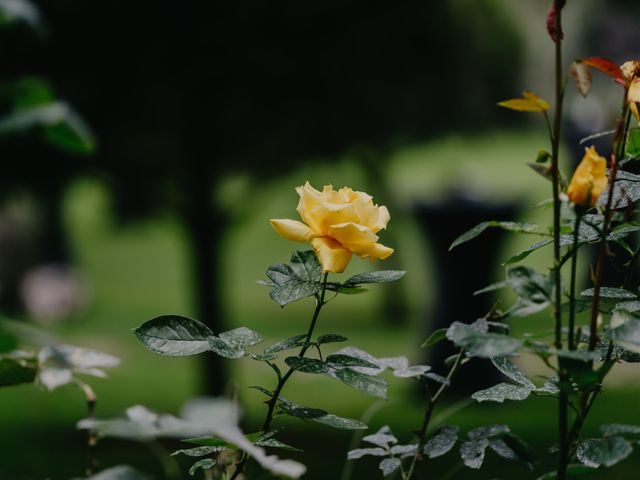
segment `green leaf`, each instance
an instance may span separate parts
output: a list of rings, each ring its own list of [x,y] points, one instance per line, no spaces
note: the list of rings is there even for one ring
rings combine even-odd
[[[507,383],[501,383],[489,388],[478,391],[472,394],[471,398],[479,402],[490,401],[502,403],[506,400],[514,400],[518,401],[525,400],[531,393],[533,389],[529,387]]]
[[[371,368],[378,369],[378,365],[359,358],[348,355],[340,354],[333,354],[326,357],[326,362],[333,367],[338,367],[351,366]]]
[[[386,450],[389,450],[391,446],[398,443],[398,439],[394,436],[389,426],[384,424],[376,433],[365,436],[362,440],[365,442],[370,443],[383,448]]]
[[[356,420],[337,416],[320,409],[301,406],[280,397],[278,401],[281,411],[291,416],[305,420],[310,420],[320,424],[343,430],[360,430],[368,428],[366,424]]]
[[[493,439],[489,441],[489,448],[501,457],[511,461],[519,460],[519,458],[513,450],[501,439]]]
[[[438,343],[446,338],[448,328],[442,328],[434,331],[421,346],[421,348],[429,347]]]
[[[321,283],[311,283],[302,280],[294,279],[284,284],[276,286],[270,291],[270,297],[281,306],[283,306],[296,301],[316,294],[321,291]]]
[[[485,451],[489,444],[489,440],[485,438],[480,438],[482,439],[466,441],[461,445],[460,452],[461,458],[466,466],[473,469],[479,469],[482,465],[485,455]]]
[[[347,337],[337,334],[324,334],[326,335],[322,335],[317,338],[317,343],[320,344],[337,343],[347,341],[348,339]]]
[[[385,271],[377,271],[358,274],[349,278],[342,285],[346,287],[350,287],[363,284],[382,283],[395,281],[403,277],[406,272],[404,271],[387,270]]]
[[[633,449],[630,443],[622,437],[618,436],[613,436],[600,439],[587,439],[579,444],[577,450],[577,458],[585,465],[589,467],[596,468],[602,465],[606,467],[610,467],[618,463],[626,458],[632,453]]]
[[[208,337],[208,350],[209,350],[225,358],[232,359],[240,358],[244,356],[245,352],[241,349],[237,349],[231,346],[222,339],[213,335]]]
[[[363,448],[359,449],[355,449],[348,452],[347,457],[348,460],[353,460],[361,458],[361,457],[369,455],[374,456],[385,456],[389,453],[385,449],[381,448]]]
[[[321,280],[323,270],[313,249],[308,251],[294,251],[290,260],[292,269],[299,278],[304,281],[314,283],[319,283]]]
[[[604,299],[632,299],[637,298],[637,295],[629,291],[624,289],[605,287],[601,287],[600,292],[600,297]],[[593,297],[595,289],[594,288],[590,288],[581,292],[580,296],[587,297]]]
[[[534,389],[535,385],[529,379],[521,370],[506,357],[495,357],[490,360],[498,370],[510,379],[520,385]]]
[[[244,350],[246,347],[255,345],[263,341],[264,339],[259,333],[245,327],[241,327],[232,330],[223,332],[218,335],[224,342],[234,349],[240,350]]]
[[[455,445],[457,441],[459,428],[456,426],[444,425],[439,427],[434,436],[427,441],[424,447],[423,453],[427,455],[430,459],[441,456],[449,452]]]
[[[286,339],[276,343],[268,347],[264,350],[264,354],[266,355],[296,348],[303,345],[307,334],[301,334]]]
[[[509,426],[502,424],[490,424],[473,429],[467,434],[470,439],[475,440],[486,438],[490,438],[510,432]]]
[[[169,455],[174,456],[182,454],[191,457],[198,457],[208,455],[220,451],[223,447],[209,446],[204,446],[200,447],[196,447],[187,449],[182,449],[174,451]]]
[[[397,458],[384,458],[379,465],[379,467],[385,477],[391,475],[401,467],[401,460]]]
[[[636,352],[640,351],[640,319],[631,317],[620,325],[602,332],[602,336],[618,343],[624,348]]]
[[[453,250],[454,248],[475,238],[485,231],[488,227],[495,227],[514,232],[526,232],[535,230],[538,225],[506,221],[499,221],[493,220],[483,222],[477,225],[456,238],[449,248],[449,251]]]
[[[259,440],[255,442],[256,446],[275,448],[287,451],[294,452],[303,452],[303,450],[284,443],[277,440],[273,438],[266,438],[268,439]]]
[[[554,242],[551,240],[542,240],[544,241],[539,241],[514,255],[508,258],[502,265],[508,265],[519,262],[528,256],[535,251],[545,246],[552,244]]]
[[[344,383],[358,390],[371,396],[382,398],[386,400],[387,396],[387,381],[381,378],[374,376],[363,374],[349,368],[345,368],[343,369],[335,370],[335,376]]]
[[[640,311],[640,300],[632,300],[630,301],[626,301],[620,302],[615,305],[614,310],[623,310],[631,313]]]
[[[611,241],[618,241],[625,238],[634,233],[640,230],[640,222],[635,221],[622,224],[616,227],[609,235],[607,239]]]
[[[201,436],[203,437],[198,437],[183,439],[182,442],[203,446],[221,448],[227,448],[235,446],[226,441],[218,437],[212,436]]]
[[[523,345],[520,341],[506,335],[494,333],[476,333],[459,340],[456,345],[464,349],[469,356],[484,358],[490,358],[500,356],[506,356],[514,353]]]
[[[600,426],[601,432],[605,435],[616,435],[631,434],[633,435],[640,434],[640,426],[633,425],[617,424],[604,424]]]
[[[37,369],[37,361],[34,357],[24,358],[15,358],[5,357],[0,359],[0,387],[20,385],[20,384],[33,383],[36,377]]]
[[[287,357],[284,362],[290,367],[296,370],[304,373],[319,374],[323,373],[327,373],[329,369],[327,365],[323,362],[319,360],[311,358],[301,357]]]
[[[348,430],[363,430],[368,428],[368,426],[362,422],[354,419],[346,418],[327,413],[326,415],[321,416],[311,419],[315,422],[318,423],[335,428],[339,429]]]
[[[213,468],[217,463],[215,460],[208,458],[202,459],[193,464],[189,470],[189,475],[193,477],[198,470],[207,470]]]
[[[521,266],[510,269],[508,273],[507,283],[519,297],[518,301],[508,312],[509,316],[524,317],[542,311],[550,305],[552,300],[552,292],[554,285],[553,275],[544,276],[531,268]]]
[[[627,137],[626,146],[626,155],[635,159],[640,159],[640,128],[635,127],[629,129]]]
[[[168,356],[185,356],[197,354],[209,350],[209,338],[214,334],[207,326],[195,320],[185,317],[173,315],[156,317],[134,330],[135,335],[147,348],[155,353]]]

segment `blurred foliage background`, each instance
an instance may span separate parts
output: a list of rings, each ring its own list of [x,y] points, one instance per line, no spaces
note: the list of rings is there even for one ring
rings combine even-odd
[[[470,321],[484,313],[463,288],[443,291],[447,272],[463,275],[473,292],[500,277],[500,259],[529,243],[527,238],[497,237],[448,255],[440,250],[476,220],[496,213],[547,225],[548,211],[528,208],[549,196],[548,184],[525,167],[547,143],[541,120],[498,110],[495,103],[529,88],[549,98],[552,47],[544,28],[546,2],[473,1],[421,2],[251,0],[160,5],[151,1],[1,0],[0,150],[4,166],[0,180],[0,304],[2,315],[42,326],[65,342],[96,348],[120,357],[123,362],[107,379],[95,381],[99,416],[111,416],[134,404],[174,412],[190,395],[236,393],[244,406],[248,429],[264,415],[259,396],[245,386],[272,383],[268,370],[247,361],[227,366],[214,356],[171,360],[150,354],[135,339],[129,330],[156,315],[171,313],[194,316],[218,331],[245,324],[274,340],[303,332],[311,301],[279,308],[256,282],[270,264],[285,261],[295,247],[272,232],[268,218],[294,218],[297,184],[347,186],[370,192],[377,203],[390,206],[392,220],[381,241],[396,248],[393,259],[376,267],[409,270],[403,282],[359,296],[341,298],[324,311],[319,333],[340,332],[377,357],[407,354],[417,361],[426,355],[418,347],[437,322]],[[71,386],[49,393],[29,386],[0,391],[0,479],[65,479],[83,473],[85,438],[73,428],[85,411],[82,397]],[[633,2],[593,0],[569,5],[566,22],[567,56],[606,55],[619,62],[638,57],[637,5]],[[410,383],[392,381],[389,403],[382,405],[330,381],[299,375],[286,396],[355,419],[369,409],[372,429],[387,423],[407,439],[418,423],[422,403]],[[469,427],[503,421],[542,450],[552,445],[555,427],[542,419],[555,405],[539,399],[498,409],[483,405],[457,410],[446,420]],[[292,422],[289,442],[303,447],[311,478],[340,478],[351,436]],[[567,173],[578,154],[577,139],[605,128],[618,103],[612,86],[604,82],[586,102],[570,91],[564,160]],[[595,408],[594,421],[640,421],[630,405],[640,388],[621,370]],[[134,450],[124,442],[101,442],[97,455],[104,466],[123,460],[162,475],[152,452]],[[535,477],[497,462],[481,472],[457,471],[453,457],[429,463],[435,478]],[[353,478],[375,478],[375,466],[362,461],[354,466]],[[549,263],[549,251],[529,256],[527,263],[543,270]],[[617,478],[631,478],[639,460],[616,466]],[[538,320],[511,327],[524,333],[550,321],[543,313]],[[354,259],[345,275],[374,267]],[[492,268],[455,259],[486,257]],[[523,367],[533,372],[544,367],[522,358]]]

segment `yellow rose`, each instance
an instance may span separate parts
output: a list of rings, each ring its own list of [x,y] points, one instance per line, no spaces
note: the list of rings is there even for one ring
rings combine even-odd
[[[620,70],[626,82],[627,94],[627,102],[632,113],[636,119],[640,122],[640,113],[637,105],[640,103],[640,62],[636,61],[628,61],[620,66]]]
[[[388,210],[385,206],[378,206],[374,204],[370,195],[345,187],[335,191],[331,185],[325,185],[321,193],[306,182],[304,186],[295,188],[300,197],[297,210],[304,223],[288,219],[271,219],[272,227],[284,238],[291,240],[311,243],[325,272],[343,272],[348,264],[353,253],[363,258],[368,257],[373,261],[379,258],[384,259],[390,256],[394,250],[377,242],[379,238],[376,233],[385,228],[390,218]]]
[[[605,158],[598,155],[594,146],[585,149],[585,154],[582,160],[576,169],[569,185],[567,193],[570,200],[576,204],[581,205],[593,206],[602,192],[606,189],[607,185],[606,168],[606,162]]]

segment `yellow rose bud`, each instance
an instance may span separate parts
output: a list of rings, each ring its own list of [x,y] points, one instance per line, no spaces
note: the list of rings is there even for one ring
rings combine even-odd
[[[567,193],[570,201],[578,205],[594,206],[599,196],[607,188],[606,165],[606,159],[598,155],[594,146],[585,149],[585,154],[582,160],[576,169],[569,185]]]
[[[375,205],[371,196],[363,192],[355,191],[345,186],[336,192],[331,185],[325,185],[321,193],[306,182],[304,186],[295,188],[300,197],[297,210],[303,222],[287,219],[272,219],[271,223],[276,232],[285,238],[291,240],[311,243],[325,272],[341,272],[345,270],[353,254],[373,260],[390,257],[394,250],[377,242],[379,238],[376,233],[385,228],[390,218],[389,212],[385,206]]]

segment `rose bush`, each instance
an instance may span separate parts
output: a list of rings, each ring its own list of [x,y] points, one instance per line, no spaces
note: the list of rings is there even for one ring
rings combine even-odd
[[[286,219],[272,219],[271,224],[280,235],[289,240],[311,243],[325,272],[343,273],[353,254],[373,260],[390,257],[394,250],[379,243],[377,232],[385,228],[390,218],[388,210],[385,206],[374,205],[371,195],[345,187],[335,191],[331,185],[325,185],[321,193],[306,182],[304,186],[295,188],[300,197],[297,210],[304,223],[296,220]]]

